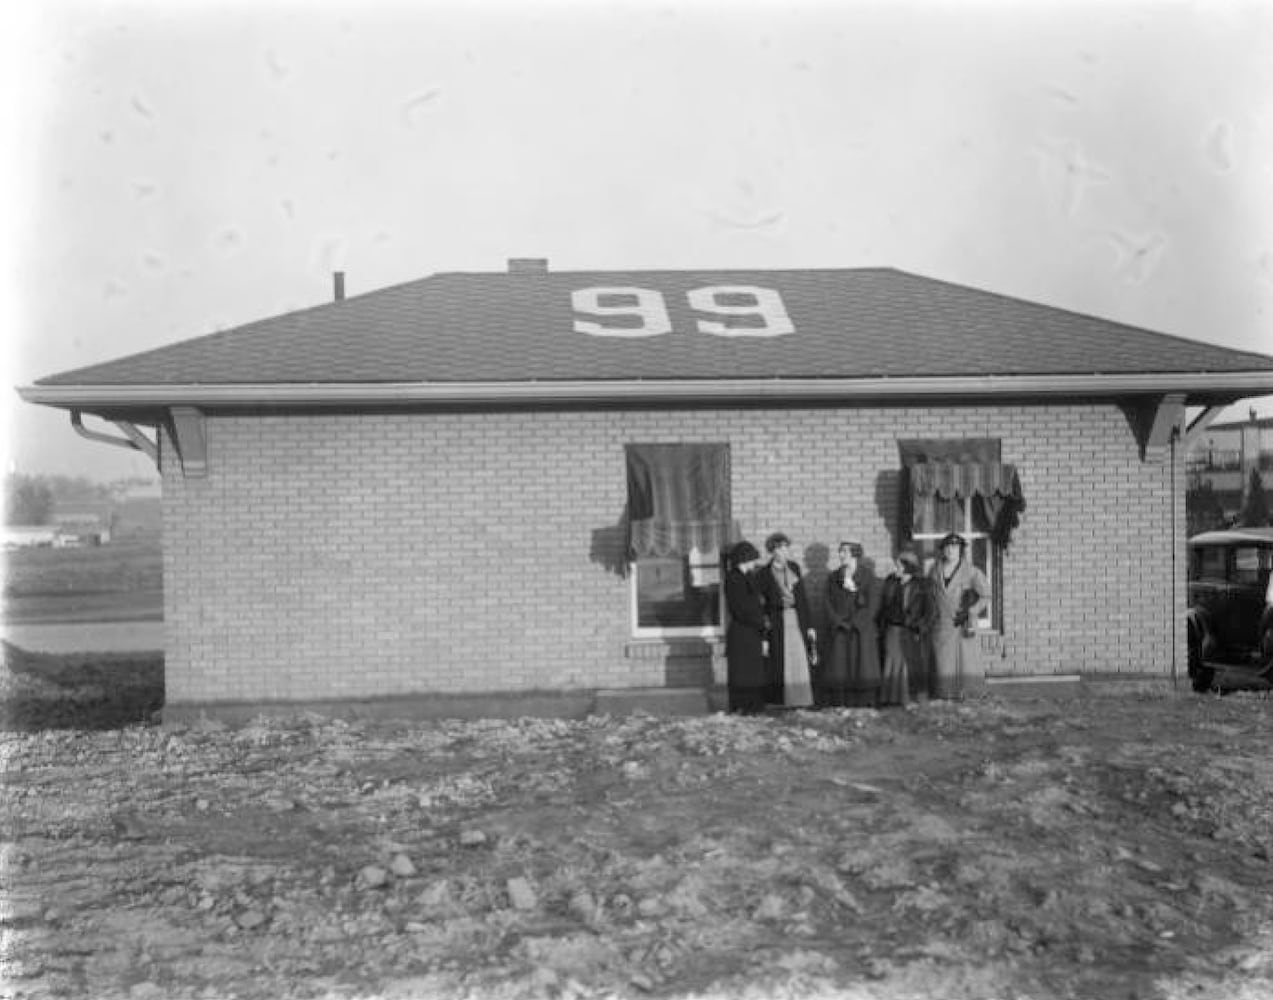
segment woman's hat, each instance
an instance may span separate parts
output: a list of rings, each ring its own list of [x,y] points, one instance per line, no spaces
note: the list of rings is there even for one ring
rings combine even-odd
[[[759,559],[760,555],[758,551],[753,544],[745,540],[737,543],[730,552],[731,563],[735,566],[739,566],[746,563]]]
[[[967,541],[958,533],[951,532],[944,536],[940,542],[938,548],[943,549],[950,544],[958,544],[961,550],[967,548]]]
[[[915,571],[919,571],[921,565],[917,554],[911,550],[903,550],[898,554],[897,559],[898,563]]]

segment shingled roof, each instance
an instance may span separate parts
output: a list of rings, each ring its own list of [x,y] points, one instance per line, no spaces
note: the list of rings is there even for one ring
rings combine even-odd
[[[1023,393],[1080,379],[1114,378],[1111,388],[1213,390],[1230,398],[1273,391],[1273,357],[1228,349],[891,269],[552,272],[545,267],[496,273],[444,273],[41,379],[22,393],[33,401],[69,407],[100,402],[227,402],[238,392],[256,401],[320,398],[324,387],[342,386],[348,400],[361,398],[354,387],[444,387],[450,399],[464,399],[464,387],[586,385],[599,393],[608,385],[667,387],[678,382],[744,384],[755,379],[793,387],[802,382],[842,386],[948,384],[953,394],[964,394],[990,384],[1015,386]]]

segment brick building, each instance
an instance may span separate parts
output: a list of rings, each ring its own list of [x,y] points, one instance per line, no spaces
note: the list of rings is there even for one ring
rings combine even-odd
[[[931,552],[933,536],[951,526],[967,534],[996,591],[980,630],[990,680],[1117,674],[1165,676],[1184,669],[1184,448],[1224,405],[1273,391],[1273,359],[1176,338],[893,270],[551,272],[544,261],[519,260],[506,273],[442,274],[41,380],[21,390],[27,400],[115,421],[125,442],[154,456],[163,478],[167,716],[245,713],[272,704],[401,712],[585,712],[617,691],[711,692],[721,626],[719,547],[785,530],[816,584],[841,537],[861,539],[868,558],[883,565],[906,539]],[[1204,408],[1186,427],[1186,407]]]

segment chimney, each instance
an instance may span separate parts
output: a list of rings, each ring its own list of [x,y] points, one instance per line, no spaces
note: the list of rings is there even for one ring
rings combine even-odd
[[[508,273],[513,274],[542,274],[548,272],[548,258],[508,258]]]
[[[342,301],[345,297],[345,287],[344,283],[345,275],[344,271],[334,271],[333,277],[334,301]]]

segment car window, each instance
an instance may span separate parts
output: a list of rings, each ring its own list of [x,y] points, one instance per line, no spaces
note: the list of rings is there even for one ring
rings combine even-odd
[[[1226,576],[1226,562],[1227,550],[1222,547],[1202,547],[1196,550],[1197,556],[1197,575],[1199,579],[1224,580]]]
[[[1252,546],[1235,548],[1234,553],[1234,570],[1233,581],[1241,584],[1254,585],[1261,582],[1260,577],[1261,560],[1259,550]]]

